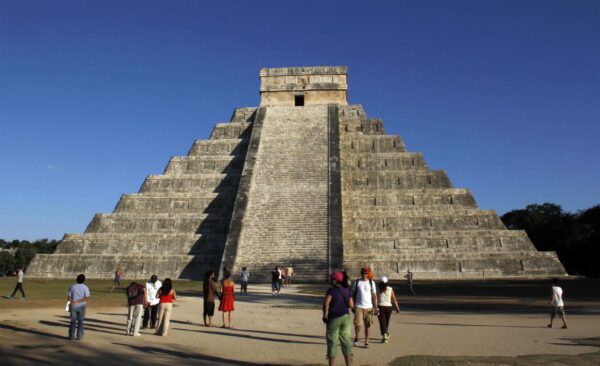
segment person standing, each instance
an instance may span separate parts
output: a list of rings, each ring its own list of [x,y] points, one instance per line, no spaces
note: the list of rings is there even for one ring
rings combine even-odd
[[[214,315],[215,305],[215,298],[218,297],[217,287],[215,281],[215,273],[212,271],[207,271],[205,274],[205,278],[203,284],[203,315],[204,325],[207,327],[213,327],[212,319]]]
[[[124,273],[124,271],[119,267],[118,267],[115,272],[114,280],[113,285],[111,289],[111,292],[116,288],[120,290],[121,288],[121,281],[123,277]]]
[[[176,300],[176,293],[172,286],[172,282],[170,278],[166,278],[163,282],[162,286],[158,291],[156,296],[160,299],[158,319],[157,320],[157,325],[155,333],[157,335],[163,336],[167,336],[169,327],[172,310],[173,301]]]
[[[411,269],[407,269],[407,272],[405,276],[404,276],[407,280],[408,289],[409,293],[413,296],[417,295],[416,294],[413,288],[413,273],[409,270]]]
[[[355,337],[353,343],[354,347],[358,345],[359,337],[361,329],[364,325],[365,329],[365,348],[369,347],[370,328],[373,321],[373,315],[377,315],[377,302],[376,289],[374,283],[368,277],[371,272],[368,267],[361,268],[361,277],[354,282],[352,293],[355,306],[355,315],[354,319],[355,331]]]
[[[351,281],[345,269],[344,271],[342,271],[343,278],[342,281],[341,286],[345,288],[350,288],[351,286]]]
[[[144,309],[143,322],[142,328],[146,329],[150,323],[150,329],[154,329],[156,325],[160,299],[157,298],[157,291],[161,288],[162,284],[157,275],[153,274],[150,279],[146,284],[146,292],[147,296],[146,305]]]
[[[348,309],[355,307],[349,289],[341,286],[343,275],[339,272],[333,272],[330,277],[330,282],[331,286],[327,291],[324,302],[323,309],[323,321],[326,325],[327,354],[328,362],[330,366],[334,365],[338,344],[341,343],[342,351],[347,366],[352,365],[352,352],[351,333],[352,323]]]
[[[70,310],[70,323],[68,337],[71,341],[75,339],[75,328],[77,328],[77,340],[83,340],[84,334],[84,323],[86,311],[87,301],[90,296],[89,288],[84,283],[86,278],[84,274],[79,274],[76,279],[76,283],[71,286],[67,292],[67,299],[70,303],[69,312]]]
[[[20,291],[21,295],[21,300],[25,300],[26,298],[23,287],[24,272],[22,268],[21,267],[17,267],[17,282],[13,292],[10,296],[7,296],[7,298],[14,299],[17,292],[18,291]]]
[[[249,276],[250,274],[246,267],[243,267],[241,272],[240,274],[241,288],[240,292],[244,294],[247,294],[247,289],[249,280]]]
[[[281,273],[278,267],[279,266],[275,266],[273,270],[271,271],[272,283],[272,296],[279,295],[280,291],[281,281]]]
[[[147,304],[147,292],[144,286],[134,281],[126,288],[126,294],[128,302],[128,314],[126,334],[132,336],[140,336],[139,330],[141,325],[141,320],[144,308]]]
[[[382,339],[382,343],[387,343],[390,337],[388,329],[389,327],[389,323],[392,311],[394,308],[398,314],[400,310],[393,288],[389,286],[387,277],[383,276],[380,280],[379,286],[378,297],[379,310],[378,317]]]
[[[229,272],[224,274],[224,278],[221,285],[221,299],[219,307],[219,311],[222,311],[223,328],[232,328],[231,323],[232,316],[231,314],[234,310],[234,290],[235,284],[231,277],[231,272]],[[226,326],[225,317],[226,319],[226,313],[228,318],[228,326]]]
[[[292,278],[294,274],[294,270],[292,265],[290,264],[287,268],[287,280],[288,286],[291,285],[292,285]]]
[[[552,308],[550,318],[550,322],[548,325],[549,328],[552,328],[554,318],[555,318],[557,314],[562,319],[563,323],[562,329],[566,329],[568,328],[565,315],[564,308],[564,303],[562,298],[563,294],[563,290],[559,285],[559,281],[555,278],[552,282],[552,293],[551,304]]]

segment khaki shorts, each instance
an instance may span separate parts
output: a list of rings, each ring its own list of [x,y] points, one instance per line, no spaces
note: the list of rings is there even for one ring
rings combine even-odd
[[[372,321],[372,316],[371,314],[373,309],[371,308],[368,309],[356,308],[354,319],[354,325],[357,326],[364,326],[368,329],[371,325]]]

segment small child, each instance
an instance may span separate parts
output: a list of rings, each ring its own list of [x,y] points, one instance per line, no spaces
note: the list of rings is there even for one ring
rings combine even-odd
[[[558,284],[558,279],[554,278],[552,282],[553,286],[552,287],[552,295],[551,304],[552,308],[551,313],[549,328],[552,328],[552,324],[555,317],[558,313],[559,317],[562,319],[563,323],[562,329],[567,329],[567,324],[564,309],[564,303],[562,298],[563,292],[562,288]]]

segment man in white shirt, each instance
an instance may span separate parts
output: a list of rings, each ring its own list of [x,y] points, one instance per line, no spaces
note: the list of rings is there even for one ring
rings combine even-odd
[[[364,325],[365,329],[365,348],[369,347],[370,328],[373,321],[373,315],[376,315],[377,304],[376,287],[374,282],[368,278],[370,271],[368,267],[361,268],[361,278],[355,281],[352,288],[352,294],[355,305],[355,315],[354,319],[355,331],[355,337],[353,343],[354,347],[358,345],[359,337],[361,329]]]
[[[553,321],[557,314],[563,320],[563,324],[562,328],[567,330],[567,325],[566,318],[564,310],[564,303],[562,298],[563,292],[562,288],[558,284],[558,279],[554,279],[552,282],[553,286],[552,287],[552,293],[551,306],[552,306],[550,322],[548,325],[549,328],[552,328]]]
[[[162,286],[161,282],[158,278],[156,274],[153,274],[150,279],[146,284],[147,304],[144,310],[142,329],[147,328],[150,320],[150,325],[151,329],[155,329],[160,299],[158,299],[156,295],[158,291]]]
[[[240,275],[241,284],[241,288],[240,292],[244,294],[247,294],[247,290],[250,272],[247,270],[247,267],[243,267],[241,272]]]
[[[17,292],[18,291],[22,292],[21,293],[21,300],[25,300],[26,298],[22,285],[23,284],[24,274],[23,270],[19,267],[17,267],[17,283],[12,294],[13,295],[7,296],[7,298],[14,299]]]

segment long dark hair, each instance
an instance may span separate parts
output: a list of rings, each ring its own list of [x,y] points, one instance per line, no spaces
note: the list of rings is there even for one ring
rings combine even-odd
[[[387,290],[388,284],[387,282],[385,283],[381,281],[380,280],[379,287],[380,292],[385,292]]]
[[[205,272],[205,278],[204,276],[205,281],[208,281],[210,278],[214,273],[214,271],[210,270],[209,270]]]
[[[160,288],[161,294],[165,296],[169,294],[172,289],[172,282],[170,278],[165,278],[165,279],[162,284],[162,287]]]

